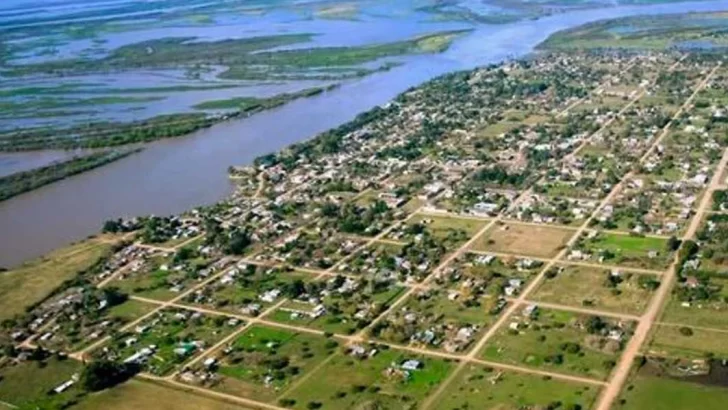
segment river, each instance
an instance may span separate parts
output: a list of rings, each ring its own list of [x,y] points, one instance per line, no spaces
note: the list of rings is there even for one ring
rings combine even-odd
[[[97,233],[104,220],[117,217],[151,214],[164,215],[182,212],[194,207],[219,201],[231,192],[232,186],[226,175],[227,166],[250,163],[257,156],[274,151],[352,119],[356,114],[386,102],[405,90],[444,73],[470,68],[528,54],[551,33],[595,20],[648,13],[653,14],[728,9],[728,0],[691,3],[679,3],[643,6],[624,6],[595,10],[569,12],[536,20],[502,25],[481,25],[471,34],[459,40],[446,52],[438,55],[411,57],[403,66],[348,83],[335,90],[315,97],[295,101],[277,109],[258,114],[250,118],[221,124],[186,137],[152,143],[141,153],[100,168],[13,198],[0,204],[0,231],[3,235],[0,250],[0,266],[11,267],[63,245]]]

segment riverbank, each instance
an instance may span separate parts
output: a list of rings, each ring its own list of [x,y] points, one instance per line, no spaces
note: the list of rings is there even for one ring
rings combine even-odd
[[[151,214],[164,215],[183,212],[197,206],[212,204],[227,196],[235,186],[226,176],[229,165],[249,164],[257,157],[309,138],[352,119],[359,113],[375,106],[385,104],[401,92],[444,73],[471,68],[525,55],[554,32],[608,17],[621,17],[643,13],[668,13],[678,11],[704,11],[728,8],[728,0],[643,7],[635,6],[569,13],[528,22],[494,26],[484,26],[457,41],[443,54],[414,56],[407,59],[404,65],[345,84],[335,90],[303,100],[298,100],[240,121],[232,121],[199,131],[188,137],[154,142],[143,152],[108,165],[0,203],[0,229],[8,239],[0,250],[0,264],[10,267],[70,242],[98,232],[104,220],[120,217]]]

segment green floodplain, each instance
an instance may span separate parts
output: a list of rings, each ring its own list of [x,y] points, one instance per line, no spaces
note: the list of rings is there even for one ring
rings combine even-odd
[[[697,13],[630,17],[596,22],[556,33],[539,46],[543,49],[629,49],[640,50],[674,48],[686,50],[695,49],[719,49],[728,46],[728,12],[712,12],[710,13]]]

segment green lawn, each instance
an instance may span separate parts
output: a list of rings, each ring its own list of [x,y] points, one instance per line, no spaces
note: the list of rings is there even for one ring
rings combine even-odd
[[[42,363],[29,361],[16,365],[6,363],[0,370],[0,400],[7,402],[20,407],[29,409],[40,408],[44,409],[55,408],[61,408],[62,404],[71,400],[81,392],[77,385],[59,395],[49,395],[48,392],[70,379],[75,373],[79,373],[82,367],[81,363],[70,359],[60,361],[52,358]]]
[[[270,401],[299,378],[304,377],[337,349],[338,342],[320,336],[261,326],[253,326],[240,335],[233,343],[230,353],[221,355],[217,372],[222,378],[213,385],[214,389],[227,393],[252,398],[256,400]],[[270,375],[273,380],[265,381]]]
[[[715,387],[661,377],[638,375],[625,389],[622,394],[623,403],[618,402],[614,405],[613,410],[699,410],[724,410],[728,401],[728,388]]]
[[[657,325],[652,337],[652,340],[649,346],[649,351],[662,355],[668,355],[687,356],[700,358],[709,353],[715,354],[721,356],[728,356],[728,333],[711,331],[701,329],[691,328],[691,332],[681,331],[681,326],[675,326]]]
[[[551,403],[560,402],[565,410],[577,405],[584,409],[591,408],[600,389],[594,386],[582,385],[524,373],[508,372],[476,365],[469,365],[465,370],[461,372],[446,391],[435,402],[433,408],[442,409],[525,409],[544,408]]]
[[[544,280],[537,289],[532,299],[536,301],[565,304],[571,306],[601,309],[620,313],[641,314],[645,309],[652,296],[652,291],[640,285],[639,278],[644,275],[630,274],[622,272],[618,277],[622,281],[618,283],[607,281],[611,274],[608,270],[589,268],[577,266],[563,266],[563,271],[559,272],[555,277]],[[659,280],[657,276],[645,275],[650,279]]]
[[[673,254],[667,250],[667,240],[661,238],[614,234],[604,233],[600,233],[597,237],[586,240],[586,249],[597,256],[606,250],[613,257],[604,257],[604,263],[632,267],[648,269],[663,269],[667,268],[671,260],[670,255]],[[648,255],[653,251],[658,254],[654,257]]]
[[[452,367],[452,363],[437,359],[419,357],[385,349],[369,359],[359,359],[348,356],[337,356],[313,374],[303,383],[285,395],[285,399],[294,401],[293,407],[298,409],[315,408],[320,403],[321,408],[352,409],[377,408],[389,409],[414,408],[446,378]],[[421,369],[412,371],[407,375],[397,367],[410,358],[420,360],[423,365]]]
[[[607,339],[604,333],[588,333],[585,324],[590,317],[563,311],[540,309],[540,313],[533,319],[526,319],[518,312],[508,319],[505,326],[498,331],[481,352],[481,357],[487,360],[548,370],[600,379],[606,379],[619,356],[622,343]],[[510,328],[511,323],[519,323],[518,331]],[[601,319],[608,324],[605,328],[617,325],[607,320]]]

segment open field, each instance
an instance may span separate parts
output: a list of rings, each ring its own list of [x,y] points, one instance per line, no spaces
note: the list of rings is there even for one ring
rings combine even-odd
[[[561,403],[564,408],[590,408],[600,390],[593,386],[584,386],[577,384],[534,375],[504,371],[477,365],[469,365],[466,370],[459,374],[450,387],[432,407],[440,409],[508,409],[541,407],[557,402]]]
[[[79,362],[70,359],[60,360],[49,358],[42,362],[26,362],[15,365],[7,362],[0,367],[0,400],[10,403],[21,408],[56,408],[75,399],[77,395],[81,393],[80,389],[74,387],[59,395],[50,395],[50,391],[73,376],[81,370],[82,366]]]
[[[670,326],[657,324],[654,328],[652,338],[646,350],[657,354],[671,356],[685,356],[702,358],[709,354],[715,355],[717,357],[724,357],[728,356],[728,344],[725,343],[728,333],[723,332],[711,331],[704,329],[693,328],[688,325],[684,326]]]
[[[668,241],[662,238],[603,233],[581,239],[577,247],[601,262],[608,264],[628,267],[663,270],[670,264],[672,251],[668,247]]]
[[[488,360],[551,370],[571,374],[584,375],[599,379],[606,379],[619,356],[624,341],[629,338],[631,324],[607,320],[594,316],[580,315],[564,311],[548,310],[539,308],[530,315],[520,311],[505,321],[509,328],[501,328],[487,344],[481,353],[481,357]]]
[[[488,231],[474,244],[473,249],[481,251],[490,251],[502,253],[509,253],[539,257],[553,257],[562,249],[575,231],[544,226],[536,226],[504,223],[495,225]]]
[[[197,410],[201,409],[212,410],[250,410],[249,408],[205,397],[198,394],[186,392],[182,389],[163,386],[163,385],[147,381],[132,379],[123,384],[112,389],[88,395],[78,404],[72,407],[73,410],[92,410],[97,409],[120,410],[139,410],[152,408],[162,410]]]
[[[425,358],[414,355],[408,355],[390,350],[384,350],[371,357],[361,359],[347,356],[337,356],[323,367],[319,369],[303,383],[287,393],[285,397],[294,408],[299,409],[312,408],[309,403],[316,403],[313,408],[358,408],[362,406],[381,406],[385,408],[399,408],[403,406],[415,406],[428,395],[436,385],[446,377],[453,365],[440,359]],[[405,370],[400,367],[406,360],[419,360],[421,368],[414,370]]]
[[[622,394],[622,400],[614,406],[614,410],[641,410],[645,409],[656,410],[692,410],[696,409],[707,410],[723,410],[728,399],[728,387],[710,386],[663,377],[644,375],[636,375]]]
[[[253,326],[234,339],[229,349],[217,355],[219,363],[214,371],[216,375],[215,379],[205,384],[214,390],[242,397],[248,397],[269,403],[299,379],[306,377],[320,364],[339,347],[337,342],[319,336],[260,326]]]
[[[556,276],[547,275],[546,279],[535,291],[532,300],[573,306],[607,310],[619,313],[640,314],[644,311],[652,295],[652,291],[659,285],[659,278],[651,275],[640,275],[621,272],[614,274],[610,271],[576,266],[561,266],[552,269]]]

